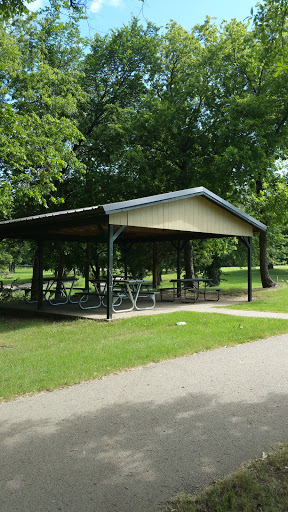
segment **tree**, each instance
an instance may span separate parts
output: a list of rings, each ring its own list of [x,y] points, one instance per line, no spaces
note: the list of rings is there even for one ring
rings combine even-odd
[[[1,183],[2,217],[9,215],[13,203],[14,215],[23,215],[27,206],[29,213],[40,211],[39,208],[47,208],[50,203],[58,203],[62,201],[59,184],[68,178],[70,173],[81,172],[83,166],[77,159],[72,147],[83,137],[77,126],[77,107],[83,96],[79,82],[81,74],[77,69],[77,63],[81,59],[83,45],[74,21],[62,23],[57,12],[46,10],[44,17],[38,18],[34,15],[30,15],[24,19],[15,20],[5,28],[1,26],[0,30],[1,64],[3,78],[1,82],[0,127],[1,138],[0,151],[0,173]],[[6,206],[10,200],[10,211]]]
[[[235,169],[235,196],[242,190],[242,204],[247,205],[251,212],[251,196],[255,203],[254,211],[258,212],[258,217],[272,228],[276,221],[281,224],[286,217],[287,207],[287,186],[283,188],[282,177],[276,172],[275,161],[279,158],[286,158],[287,148],[288,90],[287,85],[287,67],[280,64],[279,57],[287,52],[287,2],[277,2],[273,0],[269,0],[258,6],[258,10],[253,19],[254,25],[253,30],[248,30],[241,24],[233,22],[225,26],[226,52],[221,53],[221,64],[225,70],[230,67],[230,74],[219,72],[216,76],[226,94],[227,102],[223,112],[230,123],[222,126],[226,146],[225,150],[218,158],[218,163],[221,167],[228,163]],[[267,233],[261,233],[259,237],[260,255],[260,268],[263,288],[275,285],[269,275],[267,260]],[[282,201],[277,204],[278,215],[271,215],[271,206],[281,191]],[[243,190],[247,193],[245,201]],[[233,94],[229,94],[232,85]]]
[[[127,128],[132,111],[140,110],[142,101],[146,94],[155,71],[156,59],[159,44],[158,29],[149,23],[145,29],[133,18],[128,26],[124,26],[120,29],[114,30],[104,37],[96,35],[91,46],[91,50],[87,55],[82,67],[84,76],[82,86],[87,97],[79,118],[79,127],[85,138],[74,149],[77,156],[85,165],[86,169],[85,176],[76,178],[71,185],[69,204],[84,205],[100,204],[111,201],[125,199],[134,195],[137,185],[126,173],[124,181],[120,171],[122,159],[125,159],[125,150],[127,145],[132,146]]]
[[[257,10],[252,28],[235,20],[223,24],[219,30],[208,17],[204,24],[196,27],[189,33],[174,23],[170,24],[160,43],[156,72],[139,106],[131,108],[126,119],[125,129],[126,143],[117,166],[117,172],[125,183],[133,181],[139,195],[194,186],[204,185],[225,198],[250,209],[251,203],[250,198],[272,193],[266,185],[280,178],[275,171],[275,159],[286,157],[287,147],[288,92],[287,83],[287,67],[280,64],[279,55],[285,55],[287,41],[286,2],[267,0]],[[274,285],[269,277],[266,254],[266,233],[260,235],[260,264],[263,287]],[[260,216],[264,222],[270,222],[263,211]],[[286,211],[287,201],[282,204],[282,218]],[[246,199],[240,192],[244,190],[249,191]]]
[[[28,14],[29,11],[27,5],[28,4],[33,2],[33,0],[3,0],[0,4],[0,17],[6,20],[24,14]],[[51,8],[66,9],[64,10],[70,9],[75,12],[81,12],[86,9],[87,5],[87,0],[50,0]],[[140,2],[144,3],[145,0],[139,0]]]

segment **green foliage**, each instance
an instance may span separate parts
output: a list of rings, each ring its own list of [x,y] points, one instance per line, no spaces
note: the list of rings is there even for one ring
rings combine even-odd
[[[287,175],[276,171],[275,161],[285,158],[287,149],[288,98],[286,57],[287,51],[287,1],[266,0],[257,6],[255,13],[244,23],[233,20],[218,27],[209,19],[187,31],[172,21],[163,32],[149,22],[144,28],[136,19],[103,37],[97,33],[88,51],[87,42],[80,37],[78,21],[82,14],[73,15],[64,22],[60,17],[60,2],[54,2],[38,16],[30,14],[1,23],[0,30],[0,212],[2,219],[57,207],[74,208],[203,185],[224,197],[269,225],[268,246],[268,261],[286,260],[286,236],[283,230],[287,222]],[[202,271],[211,266],[220,253],[227,259],[235,254],[223,246],[220,250],[208,244],[199,250],[195,243],[195,267]],[[165,256],[159,267],[167,266],[171,258]],[[148,264],[143,261],[140,267],[148,271]]]
[[[72,147],[83,138],[77,127],[76,117],[79,102],[84,98],[79,83],[81,74],[77,69],[77,62],[81,58],[83,45],[79,35],[79,31],[74,21],[62,22],[57,11],[46,10],[45,16],[38,19],[35,15],[28,15],[24,19],[20,18],[0,27],[0,46],[2,50],[0,60],[1,97],[0,116],[0,133],[1,193],[2,217],[10,215],[9,202],[20,217],[25,211],[25,207],[29,205],[29,211],[41,207],[47,207],[50,202],[58,203],[63,201],[58,185],[73,172],[81,172],[83,167],[76,157]]]
[[[0,17],[5,20],[24,14],[28,14],[29,11],[26,5],[33,2],[33,0],[3,0],[0,4]],[[71,16],[75,15],[75,14],[79,16],[87,6],[87,0],[50,0],[50,4],[52,8],[58,10],[62,9],[64,12],[68,10],[68,14]],[[140,2],[144,3],[146,0],[139,0]]]
[[[221,258],[219,255],[215,255],[211,264],[209,265],[204,269],[203,276],[204,277],[211,280],[211,286],[218,286],[220,283],[222,271],[221,268]]]
[[[28,11],[27,7],[24,3],[23,0],[6,0],[1,2],[0,7],[0,16],[5,20],[11,18],[11,17],[20,15],[24,13],[28,13]],[[34,1],[32,0],[28,0],[27,3]]]
[[[132,180],[126,171],[127,160],[125,148],[129,147],[134,152],[135,146],[131,145],[130,134],[128,127],[130,117],[136,111],[140,112],[143,99],[149,92],[149,84],[154,74],[157,61],[156,57],[159,44],[158,29],[149,22],[144,29],[134,17],[129,25],[113,31],[104,37],[96,35],[91,45],[91,51],[87,55],[82,67],[84,75],[82,85],[87,95],[87,101],[83,110],[79,117],[79,126],[86,139],[77,147],[77,155],[86,166],[86,172],[85,177],[73,182],[69,193],[71,202],[83,206],[84,200],[86,205],[99,204],[135,196],[138,180],[136,174]]]
[[[98,56],[88,56],[86,62],[86,76],[93,78],[93,88],[99,77],[91,71],[99,69],[99,58],[103,63],[104,75],[98,95],[98,103],[93,99],[93,124],[98,110],[97,124],[90,127],[91,134],[86,131],[85,155],[89,169],[87,176],[88,189],[104,190],[108,200],[122,199],[139,196],[202,185],[235,203],[269,225],[269,259],[275,259],[273,245],[284,248],[285,240],[280,234],[286,222],[287,184],[275,169],[275,160],[286,156],[288,96],[286,68],[279,71],[279,51],[287,47],[287,27],[283,13],[288,2],[282,2],[280,12],[274,0],[267,0],[257,11],[253,19],[253,26],[233,20],[217,27],[208,19],[188,32],[172,21],[162,36],[154,29],[146,38],[146,44],[142,46],[141,29],[135,21],[118,33],[116,42],[112,33],[104,38],[96,37],[95,42]],[[140,51],[149,46],[151,59],[138,59]],[[135,75],[133,66],[136,62],[139,70]]]

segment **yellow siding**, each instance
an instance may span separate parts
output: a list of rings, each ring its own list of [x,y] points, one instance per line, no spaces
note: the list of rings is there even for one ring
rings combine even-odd
[[[109,219],[110,223],[117,225],[123,225],[153,228],[156,229],[165,229],[228,235],[249,236],[253,235],[253,229],[251,225],[215,204],[201,196],[169,202],[147,207],[143,207],[128,211],[110,215]]]

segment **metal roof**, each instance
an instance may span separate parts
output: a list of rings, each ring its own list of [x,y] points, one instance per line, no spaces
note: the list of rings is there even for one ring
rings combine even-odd
[[[252,226],[254,231],[267,231],[267,226],[257,220],[202,186],[178,191],[125,201],[77,209],[61,211],[4,221],[0,222],[0,238],[39,239],[73,239],[77,240],[86,239],[105,238],[105,232],[108,226],[110,214],[141,208],[197,196],[202,196],[211,201]],[[209,233],[204,234],[198,233],[192,236],[191,232],[174,232],[167,230],[159,230],[158,234],[148,228],[131,228],[123,231],[120,238],[134,240],[142,240],[159,239],[179,238],[183,235],[186,239],[193,238],[209,237]]]

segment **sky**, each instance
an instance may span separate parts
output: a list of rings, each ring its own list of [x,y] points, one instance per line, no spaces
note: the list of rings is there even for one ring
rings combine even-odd
[[[243,21],[246,17],[250,15],[251,8],[256,6],[257,0],[145,0],[144,4],[138,0],[92,0],[88,12],[89,19],[86,23],[86,27],[82,25],[86,35],[94,35],[96,31],[102,35],[106,34],[111,29],[119,27],[130,20],[133,14],[144,24],[146,20],[152,21],[158,26],[165,27],[168,22],[172,19],[188,30],[196,24],[204,21],[207,14],[215,19],[216,23],[220,23],[223,19],[230,20],[233,18]]]
[[[138,0],[88,0],[87,9],[88,20],[81,23],[82,36],[93,37],[97,31],[100,35],[105,35],[110,30],[121,26],[128,23],[132,15],[136,16],[145,26],[145,20],[154,22],[158,27],[165,27],[168,22],[172,19],[188,30],[196,24],[204,21],[207,14],[214,18],[216,23],[220,23],[223,19],[230,20],[233,18],[243,21],[246,17],[250,15],[251,7],[255,7],[257,0],[145,0],[144,4]],[[32,10],[39,8],[44,0],[37,0],[27,6]]]

